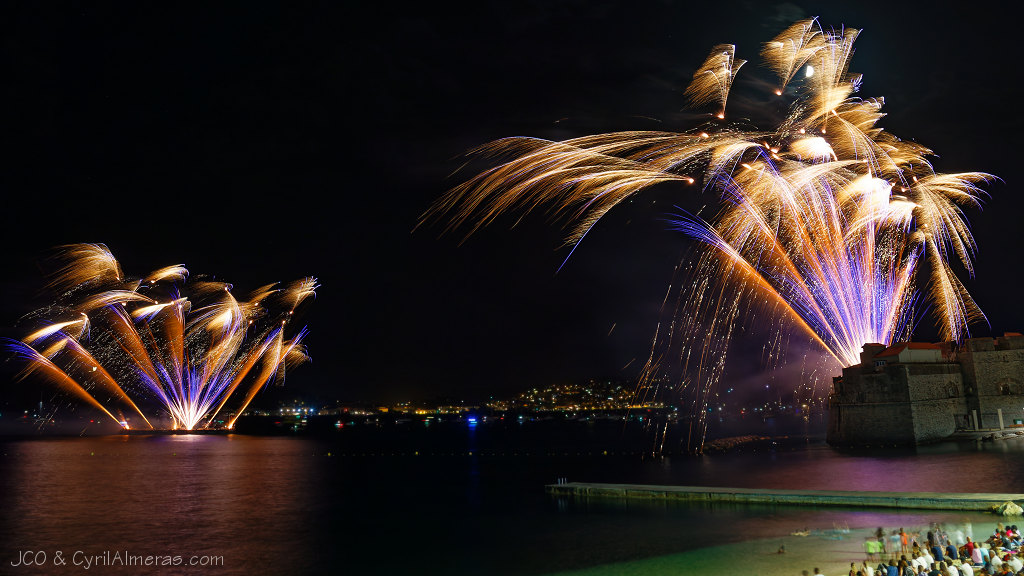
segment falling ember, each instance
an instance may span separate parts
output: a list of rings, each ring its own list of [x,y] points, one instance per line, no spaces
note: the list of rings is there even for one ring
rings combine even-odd
[[[129,428],[127,419],[112,416],[113,406],[105,406],[100,400],[132,410],[152,429],[136,402],[157,401],[170,416],[172,430],[210,427],[215,416],[241,388],[245,400],[232,406],[236,414],[230,425],[263,387],[282,379],[287,368],[307,360],[302,341],[306,333],[305,328],[286,339],[283,317],[287,318],[304,299],[315,295],[316,280],[311,277],[281,288],[267,286],[258,290],[252,301],[239,301],[231,294],[229,285],[207,282],[187,282],[188,271],[180,265],[159,269],[143,279],[125,280],[115,258],[103,244],[83,244],[64,247],[60,255],[61,268],[56,271],[49,285],[66,291],[54,303],[36,316],[42,324],[21,341],[10,341],[7,346],[26,363],[22,376],[39,375],[106,413],[125,430]]]
[[[844,367],[858,362],[863,343],[889,343],[910,338],[921,302],[929,303],[943,339],[959,341],[969,336],[968,324],[986,319],[950,266],[954,259],[972,276],[975,244],[961,207],[980,207],[983,192],[977,185],[994,177],[980,172],[937,174],[927,159],[935,154],[917,143],[901,140],[875,125],[882,119],[882,99],[855,98],[862,76],[848,71],[858,29],[825,30],[813,19],[796,22],[762,48],[764,63],[781,79],[775,94],[782,95],[790,81],[802,82],[786,119],[776,127],[750,131],[718,122],[687,132],[631,131],[592,135],[557,142],[523,137],[501,139],[474,152],[510,158],[454,188],[428,211],[420,222],[444,216],[449,230],[465,226],[471,235],[503,213],[544,208],[568,223],[567,245],[576,246],[608,211],[649,186],[663,182],[700,180],[701,188],[719,193],[719,209],[708,221],[686,213],[675,218],[674,227],[701,244],[697,257],[680,265],[692,276],[679,297],[678,320],[658,328],[643,376],[654,379],[668,356],[654,351],[660,345],[671,346],[687,374],[675,389],[694,391],[702,444],[709,398],[714,396],[731,336],[747,310],[777,327],[796,327]],[[722,119],[735,75],[745,61],[734,58],[734,45],[716,45],[684,93],[694,108],[710,107]],[[921,283],[915,281],[921,260],[929,263],[930,277]]]

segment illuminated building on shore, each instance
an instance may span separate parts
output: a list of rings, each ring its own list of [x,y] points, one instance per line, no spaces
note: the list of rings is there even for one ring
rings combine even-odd
[[[1024,336],[1018,333],[1007,333],[1001,338],[971,338],[957,348],[948,342],[936,344],[902,343],[887,347],[880,344],[864,344],[860,364],[845,368],[841,377],[835,378],[829,401],[828,441],[833,444],[862,445],[926,443],[949,437],[958,430],[1001,429],[1024,421]]]

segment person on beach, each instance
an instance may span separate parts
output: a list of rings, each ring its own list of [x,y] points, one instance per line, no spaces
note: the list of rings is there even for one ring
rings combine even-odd
[[[1019,554],[1017,554],[1004,560],[1005,563],[1008,564],[1013,571],[1015,573],[1019,572],[1024,569],[1024,561],[1022,561]]]
[[[875,570],[865,561],[864,561],[860,570],[864,576],[875,576]]]
[[[918,558],[919,561],[923,566],[926,570],[930,570],[935,561],[933,557],[929,552],[927,548],[921,549],[921,554]]]
[[[985,561],[983,554],[983,552],[987,553],[982,546],[978,545],[973,547],[970,557],[971,561],[974,565],[984,565]]]
[[[873,539],[871,541],[871,549],[874,551],[871,555],[871,560],[877,561],[881,561],[884,554],[886,550],[886,545],[883,543],[884,537],[883,540]]]
[[[823,576],[821,573],[820,569],[817,567],[815,567],[814,570],[814,576]]]
[[[974,570],[970,563],[965,561],[960,566],[960,571],[962,576],[975,576]]]
[[[947,545],[945,551],[945,555],[952,561],[959,560],[959,552],[955,544],[950,541]]]
[[[942,563],[945,559],[943,553],[943,548],[936,542],[930,541],[931,554],[933,557],[935,563]]]

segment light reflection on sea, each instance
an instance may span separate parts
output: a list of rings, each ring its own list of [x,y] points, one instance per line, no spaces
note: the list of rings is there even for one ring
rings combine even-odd
[[[553,498],[542,487],[561,477],[579,481],[782,488],[913,491],[1014,492],[1024,483],[1024,469],[1015,465],[1024,450],[1024,439],[1011,439],[988,443],[949,444],[906,450],[836,451],[814,437],[761,442],[732,452],[698,457],[642,457],[617,440],[623,434],[576,423],[551,423],[529,431],[502,431],[486,423],[472,430],[453,424],[420,429],[366,431],[329,437],[184,436],[0,439],[0,573],[80,573],[82,568],[30,572],[10,565],[23,550],[101,553],[118,550],[136,555],[224,556],[224,567],[145,570],[156,574],[406,574],[536,574],[665,555],[719,544],[786,534],[801,527],[908,525],[952,518],[951,513],[758,506],[692,505],[670,502]],[[137,569],[101,565],[89,574],[136,574]]]

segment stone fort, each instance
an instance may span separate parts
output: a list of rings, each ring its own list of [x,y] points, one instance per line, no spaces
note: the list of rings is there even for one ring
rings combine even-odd
[[[1024,422],[1024,334],[1006,333],[1002,338],[972,338],[958,345],[950,342],[936,343],[902,343],[893,345],[867,344],[863,346],[860,364],[844,368],[841,376],[833,379],[833,390],[829,397],[829,421],[826,440],[833,445],[915,444],[941,440],[960,430],[999,429]]]

